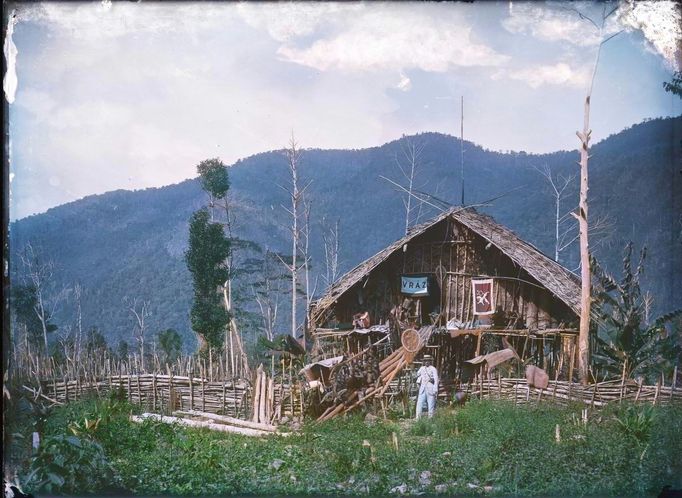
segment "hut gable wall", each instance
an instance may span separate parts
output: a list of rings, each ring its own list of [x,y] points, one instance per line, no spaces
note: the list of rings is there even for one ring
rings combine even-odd
[[[353,314],[362,311],[370,311],[372,324],[387,323],[390,310],[405,298],[400,292],[400,275],[427,274],[431,277],[432,292],[430,298],[423,298],[427,305],[426,313],[439,312],[447,319],[469,322],[474,321],[471,279],[479,277],[492,277],[494,281],[493,291],[495,307],[504,310],[508,316],[516,315],[519,319],[518,327],[537,329],[566,326],[575,321],[576,315],[564,302],[557,298],[509,257],[478,234],[451,217],[447,217],[424,231],[396,250],[387,258],[340,296],[333,307],[335,321],[342,323],[351,323]]]

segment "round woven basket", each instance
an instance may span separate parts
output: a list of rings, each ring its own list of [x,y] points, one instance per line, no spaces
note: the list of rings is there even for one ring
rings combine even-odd
[[[401,343],[403,347],[407,352],[412,353],[416,353],[421,347],[421,340],[418,333],[415,329],[407,329],[402,333],[401,338]]]

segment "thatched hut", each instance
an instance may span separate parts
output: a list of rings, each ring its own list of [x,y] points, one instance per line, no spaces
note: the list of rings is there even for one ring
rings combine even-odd
[[[308,331],[315,344],[314,351],[319,358],[358,354],[374,343],[383,358],[400,347],[406,329],[428,329],[429,337],[417,348],[427,347],[435,358],[446,384],[466,380],[469,358],[502,349],[502,340],[516,350],[521,361],[509,366],[519,373],[522,365],[531,363],[546,370],[553,379],[572,376],[576,348],[577,324],[580,312],[580,279],[490,217],[470,208],[452,208],[429,221],[412,228],[408,234],[360,264],[341,278],[312,306]],[[353,326],[354,316],[369,312],[370,326]]]

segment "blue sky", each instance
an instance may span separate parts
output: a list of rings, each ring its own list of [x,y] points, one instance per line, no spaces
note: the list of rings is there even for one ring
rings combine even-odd
[[[195,176],[196,164],[204,158],[219,157],[228,164],[252,154],[285,147],[292,130],[304,148],[361,148],[381,144],[404,135],[431,130],[459,135],[459,96],[465,99],[465,138],[493,150],[551,151],[578,147],[575,131],[582,127],[582,103],[589,81],[599,38],[597,29],[570,8],[574,7],[598,21],[602,6],[590,3],[321,3],[105,3],[44,3],[23,5],[15,12],[11,40],[16,50],[16,89],[12,84],[12,71],[4,78],[6,97],[10,102],[11,176],[10,218],[17,219],[90,194],[121,188],[137,189],[174,183]],[[679,15],[668,1],[622,5],[606,24],[604,35],[626,30],[603,46],[594,87],[592,121],[596,141],[644,119],[681,114],[680,99],[664,92],[661,83],[670,79],[679,51]]]

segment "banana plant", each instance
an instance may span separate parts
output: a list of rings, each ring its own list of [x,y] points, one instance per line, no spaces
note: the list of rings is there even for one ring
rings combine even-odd
[[[650,321],[647,317],[652,301],[648,295],[643,295],[640,286],[640,277],[644,270],[644,263],[646,256],[646,248],[641,249],[637,266],[633,269],[632,258],[633,246],[631,242],[625,246],[623,261],[623,276],[619,279],[608,273],[592,257],[592,263],[595,279],[595,290],[598,331],[596,338],[596,349],[593,355],[595,365],[602,373],[612,376],[619,376],[625,374],[626,378],[642,377],[649,381],[657,378],[661,373],[669,371],[679,360],[681,351],[678,339],[679,331],[667,325],[682,317],[682,310],[673,311]]]

